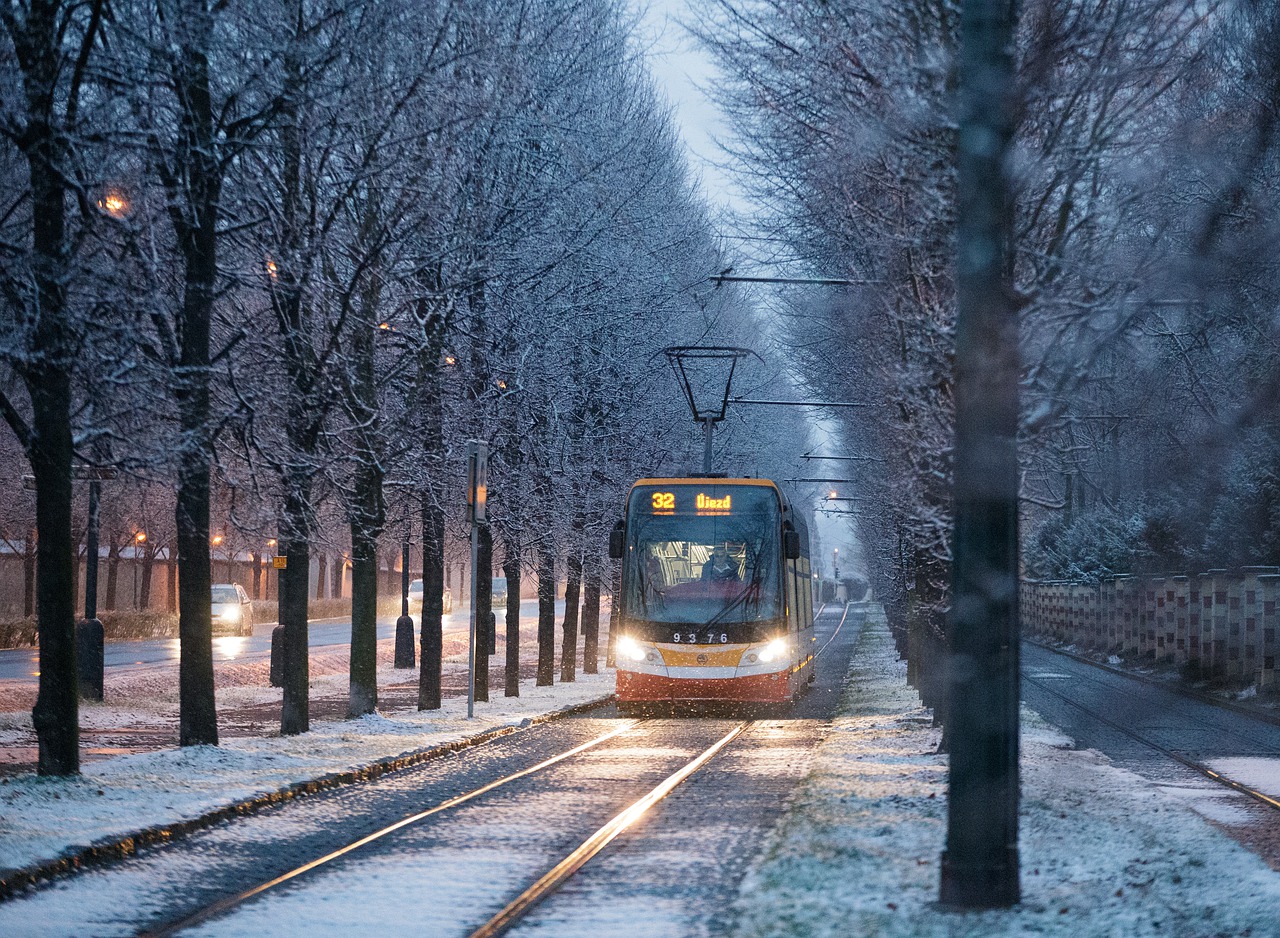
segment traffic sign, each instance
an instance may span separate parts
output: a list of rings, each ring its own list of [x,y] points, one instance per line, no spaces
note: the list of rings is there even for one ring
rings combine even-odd
[[[488,445],[485,441],[473,440],[467,443],[468,462],[467,475],[467,492],[468,520],[474,523],[484,522],[486,518],[487,496],[487,463]]]

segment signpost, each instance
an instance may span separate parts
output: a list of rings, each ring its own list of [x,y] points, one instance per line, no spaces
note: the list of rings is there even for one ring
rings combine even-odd
[[[469,630],[468,683],[467,717],[471,719],[474,715],[477,624],[477,575],[479,552],[479,527],[486,519],[487,491],[487,465],[488,443],[473,439],[467,443],[467,495],[468,517],[471,527],[471,569]]]

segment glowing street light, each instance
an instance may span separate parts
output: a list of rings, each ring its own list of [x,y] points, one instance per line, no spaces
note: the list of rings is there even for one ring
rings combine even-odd
[[[109,190],[98,201],[98,207],[114,218],[123,218],[129,213],[130,205],[128,200],[120,190]]]

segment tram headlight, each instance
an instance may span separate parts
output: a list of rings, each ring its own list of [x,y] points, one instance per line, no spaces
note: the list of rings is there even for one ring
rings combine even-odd
[[[646,655],[645,651],[636,640],[628,636],[622,636],[618,638],[617,649],[618,654],[629,660],[636,661],[641,661],[645,660]]]
[[[777,638],[767,644],[758,654],[759,660],[768,663],[783,658],[787,653],[787,640],[783,638]]]

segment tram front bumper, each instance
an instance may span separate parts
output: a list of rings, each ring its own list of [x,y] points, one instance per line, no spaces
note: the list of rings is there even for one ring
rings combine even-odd
[[[617,699],[621,702],[635,703],[685,701],[717,701],[747,703],[774,703],[788,700],[791,694],[788,669],[769,673],[720,677],[673,677],[666,675],[623,670],[617,670]]]

